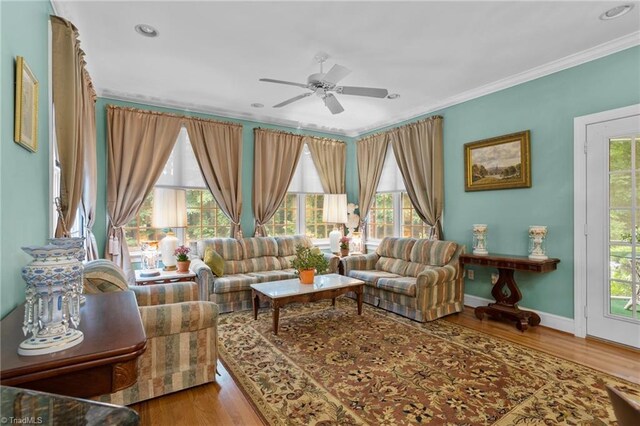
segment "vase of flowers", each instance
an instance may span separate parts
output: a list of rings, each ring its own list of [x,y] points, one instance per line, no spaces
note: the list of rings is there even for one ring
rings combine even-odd
[[[177,262],[177,273],[188,273],[189,271],[190,261],[188,257],[188,253],[191,252],[189,248],[183,245],[180,246],[175,249],[175,254]]]
[[[323,254],[318,247],[305,247],[299,244],[296,248],[296,257],[292,262],[292,267],[298,272],[301,283],[306,284],[313,284],[315,275],[324,273],[328,268],[328,262]]]
[[[340,240],[340,244],[341,256],[344,257],[349,255],[349,250],[350,238],[343,236]]]

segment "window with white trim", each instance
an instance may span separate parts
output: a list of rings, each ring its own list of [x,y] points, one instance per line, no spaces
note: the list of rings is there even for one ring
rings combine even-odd
[[[326,224],[322,219],[322,213],[324,197],[324,192],[319,175],[312,158],[307,144],[305,144],[285,199],[272,218],[265,226],[268,234],[272,236],[301,234],[309,236],[312,240],[325,240],[332,229],[331,225]]]
[[[182,126],[175,145],[161,175],[156,183],[156,187],[168,187],[186,189],[187,228],[174,229],[179,240],[186,244],[203,238],[220,237],[226,237],[230,236],[231,222],[222,211],[206,186],[189,140],[186,128]],[[152,190],[143,203],[135,218],[130,221],[124,228],[125,235],[129,249],[133,251],[139,250],[144,243],[150,241],[158,241],[166,235],[162,229],[153,228],[151,224],[153,207],[153,192]]]
[[[403,179],[391,146],[387,150],[378,187],[369,211],[367,226],[368,239],[373,241],[380,240],[386,237],[402,237],[429,238],[431,227],[422,221],[413,207],[405,187]]]

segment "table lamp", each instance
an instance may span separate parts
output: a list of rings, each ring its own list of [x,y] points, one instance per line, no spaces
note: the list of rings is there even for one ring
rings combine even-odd
[[[346,194],[324,194],[323,209],[323,222],[328,223],[334,223],[334,229],[329,233],[330,246],[332,253],[339,253],[339,241],[342,236],[342,231],[338,229],[338,225],[346,223],[348,219],[347,212],[347,199]]]
[[[169,228],[185,227],[187,224],[186,209],[186,191],[181,189],[167,188],[154,188],[152,223],[153,228]],[[161,258],[164,265],[164,270],[169,271],[176,270],[177,261],[175,255],[175,251],[178,245],[178,239],[170,228],[165,236],[159,243]]]

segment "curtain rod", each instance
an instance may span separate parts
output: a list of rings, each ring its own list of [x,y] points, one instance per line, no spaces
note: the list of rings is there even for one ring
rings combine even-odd
[[[414,122],[408,123],[404,125],[392,128],[387,130],[374,133],[357,140],[358,142],[382,135],[387,135],[400,129],[413,126],[424,122],[431,121],[438,119],[443,119],[443,116],[438,115],[434,115]]]
[[[255,127],[253,131],[262,131],[266,132],[279,133],[288,135],[297,136],[304,138],[312,138],[318,140],[340,143],[345,145],[345,141],[330,138],[315,136],[304,134],[295,133],[287,131],[282,130],[268,129],[259,127]]]
[[[177,118],[183,120],[190,120],[206,122],[225,125],[230,126],[238,127],[242,128],[243,126],[238,123],[229,122],[212,119],[191,116],[179,114],[158,111],[142,109],[133,107],[127,107],[111,104],[105,105],[109,109],[119,110],[123,110],[142,113],[144,114],[164,116],[172,117]]]

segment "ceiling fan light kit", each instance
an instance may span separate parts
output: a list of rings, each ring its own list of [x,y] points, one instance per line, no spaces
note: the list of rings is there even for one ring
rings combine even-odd
[[[339,114],[345,110],[332,92],[344,95],[351,95],[378,98],[386,98],[388,95],[388,89],[366,87],[350,86],[337,86],[337,83],[351,73],[351,70],[336,63],[327,73],[323,73],[323,63],[328,59],[329,55],[323,52],[319,52],[314,58],[320,65],[320,72],[309,75],[306,84],[267,78],[262,78],[258,81],[280,84],[297,86],[311,91],[286,100],[273,106],[273,108],[280,108],[307,97],[314,94],[322,99],[325,105],[332,114]]]

